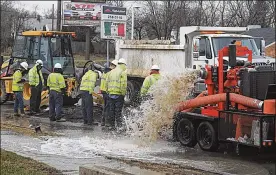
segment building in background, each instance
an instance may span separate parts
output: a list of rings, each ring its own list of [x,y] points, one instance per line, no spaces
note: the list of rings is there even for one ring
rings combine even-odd
[[[276,47],[275,42],[275,28],[261,28],[257,26],[252,28],[251,26],[248,26],[249,28],[250,29],[243,34],[248,35],[255,37],[262,37],[265,41],[265,55],[274,58],[276,58],[276,54],[275,51]],[[259,48],[260,45],[257,40],[256,43]],[[261,42],[260,40],[259,42]]]

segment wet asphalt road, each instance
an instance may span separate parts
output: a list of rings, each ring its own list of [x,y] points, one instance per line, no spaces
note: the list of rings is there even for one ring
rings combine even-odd
[[[104,164],[111,164],[110,160],[105,159],[104,157],[112,157],[118,159],[133,160],[163,164],[175,164],[184,167],[192,167],[210,172],[221,174],[231,174],[264,175],[269,174],[274,175],[276,167],[276,156],[259,156],[256,152],[249,155],[244,155],[238,156],[233,152],[224,150],[214,153],[204,152],[197,148],[192,149],[183,147],[178,143],[159,140],[146,148],[142,148],[138,146],[137,140],[127,136],[120,136],[115,133],[102,131],[101,127],[96,126],[92,129],[88,127],[84,127],[81,122],[80,110],[72,107],[64,110],[64,112],[72,115],[66,115],[70,122],[60,123],[52,123],[48,120],[47,115],[43,116],[38,116],[22,120],[28,120],[33,124],[42,124],[48,129],[64,135],[60,137],[52,137],[34,138],[23,136],[10,132],[1,132],[1,148],[16,152],[22,155],[27,156],[46,163],[63,171],[67,174],[78,174],[78,168],[80,165],[93,163]],[[3,122],[12,110],[12,104],[1,105],[1,119]],[[100,109],[96,115],[100,120]]]

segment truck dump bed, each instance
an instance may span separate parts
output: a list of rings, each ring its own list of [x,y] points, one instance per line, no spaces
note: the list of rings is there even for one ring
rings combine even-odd
[[[162,73],[177,72],[182,72],[185,67],[185,62],[184,45],[174,45],[170,44],[170,41],[150,40],[144,40],[134,41],[128,40],[122,41],[124,40],[118,40],[116,44],[116,59],[125,58],[127,62],[127,66],[128,76],[135,77],[145,77],[149,75],[149,71],[152,65],[155,64],[159,65],[162,69]]]

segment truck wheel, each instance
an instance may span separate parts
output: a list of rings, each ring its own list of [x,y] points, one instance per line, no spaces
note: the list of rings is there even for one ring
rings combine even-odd
[[[218,146],[218,144],[217,135],[215,130],[213,126],[213,125],[208,122],[201,122],[197,130],[197,141],[201,149],[207,151],[213,151],[217,150]]]
[[[9,94],[7,93],[6,92],[5,85],[4,81],[1,81],[0,84],[1,84],[0,93],[0,104],[4,104],[9,98]]]
[[[137,104],[138,100],[139,91],[140,89],[139,84],[134,81],[130,81],[132,80],[128,81],[127,82],[127,90],[124,101],[125,101],[124,103],[126,106],[135,105],[136,102]]]
[[[194,147],[197,143],[195,129],[193,124],[189,119],[183,118],[182,119],[178,121],[177,126],[177,138],[178,140],[182,145],[190,147]]]

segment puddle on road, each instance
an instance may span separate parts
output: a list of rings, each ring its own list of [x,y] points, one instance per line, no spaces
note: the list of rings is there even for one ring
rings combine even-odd
[[[59,138],[51,138],[49,139],[41,145],[41,152],[49,154],[54,154],[68,156],[78,158],[85,158],[97,155],[110,156],[121,156],[132,157],[130,156],[143,157],[148,155],[151,153],[161,153],[165,151],[174,152],[178,147],[171,146],[168,142],[162,141],[154,144],[149,147],[141,147],[135,140],[127,139],[120,138],[120,139],[116,138],[110,139],[112,138],[93,137],[93,138],[86,136],[85,137],[75,138],[65,138],[67,137]]]

